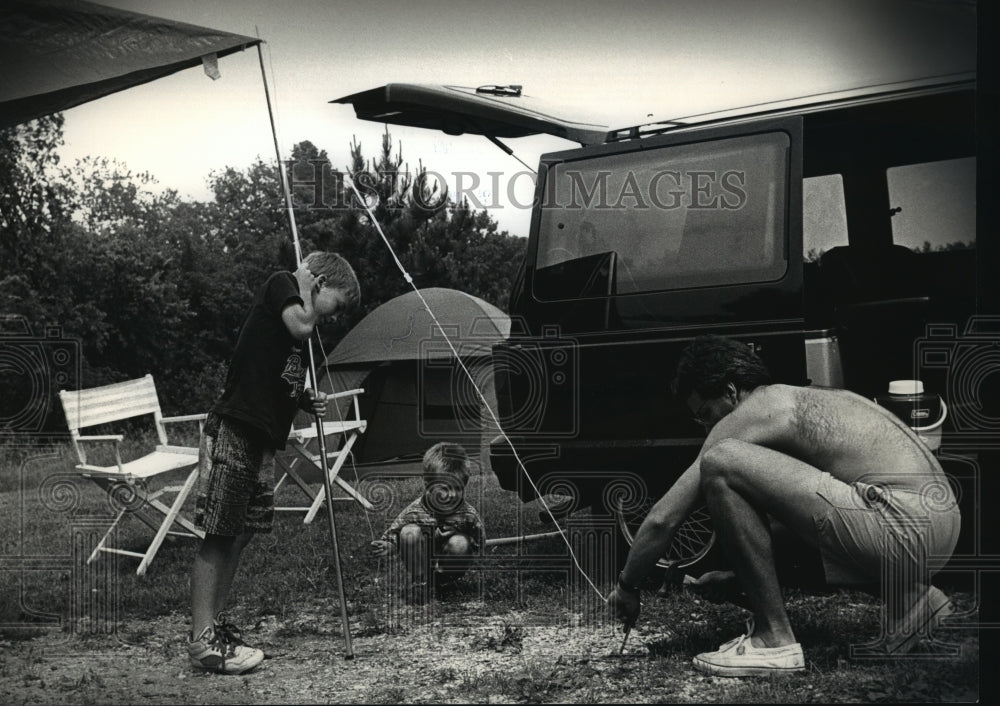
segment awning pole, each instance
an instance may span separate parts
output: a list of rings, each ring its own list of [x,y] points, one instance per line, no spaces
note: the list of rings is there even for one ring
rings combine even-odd
[[[333,506],[332,484],[329,476],[328,461],[322,417],[316,413],[315,418],[319,448],[319,460],[325,488],[330,533],[334,556],[334,563],[337,587],[345,644],[345,659],[354,658],[343,580],[337,532]],[[274,144],[278,170],[280,177],[290,223],[297,265],[301,265],[302,257],[290,189],[284,167],[282,163],[276,128],[265,69],[261,43],[257,47]],[[312,384],[318,387],[318,381],[312,339],[308,341],[310,373]]]

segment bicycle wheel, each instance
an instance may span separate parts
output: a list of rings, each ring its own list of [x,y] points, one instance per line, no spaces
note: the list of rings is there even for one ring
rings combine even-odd
[[[689,566],[704,558],[714,545],[715,535],[707,507],[702,506],[693,511],[677,530],[667,554],[656,562],[659,568],[681,568]],[[614,511],[619,529],[631,548],[636,532],[652,506],[651,502],[622,511],[622,504],[618,504]]]

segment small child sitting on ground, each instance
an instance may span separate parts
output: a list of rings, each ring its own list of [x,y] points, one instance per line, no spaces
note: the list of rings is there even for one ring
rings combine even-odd
[[[433,580],[438,587],[455,581],[463,575],[468,566],[467,562],[445,560],[443,568],[439,564],[438,558],[470,556],[476,553],[483,544],[484,528],[477,510],[464,499],[465,488],[471,473],[471,463],[461,445],[441,441],[425,453],[423,460],[424,493],[404,508],[379,539],[371,543],[371,553],[375,556],[385,556],[397,551],[408,572],[416,600],[426,599],[429,595],[428,578],[433,560]]]

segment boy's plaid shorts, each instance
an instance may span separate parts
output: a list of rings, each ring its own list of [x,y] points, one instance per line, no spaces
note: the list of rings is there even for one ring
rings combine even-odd
[[[266,533],[271,531],[274,515],[274,449],[257,441],[264,435],[244,423],[211,413],[202,432],[199,454],[199,477],[194,523],[207,533],[234,537],[245,532]]]

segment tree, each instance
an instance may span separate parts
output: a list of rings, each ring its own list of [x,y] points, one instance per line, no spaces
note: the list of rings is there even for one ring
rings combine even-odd
[[[0,258],[3,268],[0,278],[0,300],[3,312],[24,315],[36,321],[40,326],[55,325],[58,321],[50,310],[52,302],[60,299],[53,290],[61,290],[63,285],[57,278],[68,232],[73,228],[68,214],[67,191],[58,181],[58,148],[62,143],[62,115],[55,115],[0,131]]]
[[[396,262],[396,258],[418,287],[446,287],[460,289],[505,309],[509,290],[524,251],[525,240],[500,231],[486,210],[474,211],[465,200],[459,205],[448,199],[444,189],[430,183],[422,163],[411,177],[403,160],[401,146],[393,153],[391,135],[384,133],[377,159],[367,161],[357,140],[351,144],[349,171],[361,196],[369,204],[378,226],[372,222],[356,193],[347,189],[341,173],[331,170],[333,185],[325,197],[324,218],[315,218],[318,209],[309,209],[314,218],[301,230],[311,247],[338,250],[354,264],[361,281],[365,313],[382,303],[410,289]],[[297,146],[299,153],[317,159],[326,152],[313,152],[310,146]]]
[[[214,199],[206,203],[182,201],[173,190],[157,193],[150,174],[136,174],[117,161],[89,157],[68,168],[59,164],[58,148],[62,143],[62,116],[56,115],[0,132],[0,314],[22,315],[36,331],[55,326],[82,344],[84,387],[154,373],[167,413],[206,409],[218,396],[239,329],[256,288],[274,271],[296,267],[287,212],[277,168],[258,160],[244,169],[229,167],[208,176]],[[319,248],[340,251],[354,266],[361,280],[363,307],[352,319],[320,328],[327,351],[367,312],[410,288],[396,264],[396,256],[417,285],[460,288],[503,307],[514,270],[523,253],[524,241],[499,231],[490,215],[450,201],[423,178],[422,164],[415,177],[408,174],[399,149],[393,151],[391,136],[385,133],[377,159],[367,162],[355,141],[347,170],[374,210],[374,222],[347,184],[344,173],[330,166],[327,153],[308,141],[294,146],[288,170],[303,253]],[[392,250],[381,240],[376,221]]]

